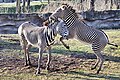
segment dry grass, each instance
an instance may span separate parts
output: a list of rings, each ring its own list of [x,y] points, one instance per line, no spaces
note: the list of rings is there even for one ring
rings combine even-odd
[[[38,76],[37,76],[34,74],[36,70],[38,53],[37,55],[38,49],[34,48],[33,47],[30,51],[31,56],[31,60],[34,66],[32,67],[24,67],[24,60],[23,51],[19,50],[21,49],[19,43],[18,36],[17,34],[11,35],[13,34],[7,35],[9,34],[1,34],[0,36],[2,40],[0,42],[0,80],[120,80],[120,37],[120,30],[105,30],[110,39],[110,42],[118,44],[119,46],[118,48],[116,48],[112,46],[106,46],[104,56],[107,59],[104,64],[104,67],[100,73],[99,75],[95,74],[96,70],[90,70],[91,66],[95,64],[96,57],[95,56],[93,53],[93,52],[90,47],[90,45],[82,43],[76,40],[70,40],[65,42],[70,45],[70,51],[64,48],[59,41],[57,44],[53,46],[52,51],[52,59],[51,66],[50,68],[52,72],[51,73],[47,73],[47,72],[45,69],[45,64],[47,60],[46,52],[44,55],[42,63],[42,74]]]

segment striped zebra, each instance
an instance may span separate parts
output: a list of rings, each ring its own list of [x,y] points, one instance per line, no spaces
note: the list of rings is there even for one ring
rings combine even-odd
[[[51,46],[54,42],[55,41],[55,37],[58,33],[59,34],[65,39],[66,39],[69,33],[65,24],[62,26],[56,26],[62,23],[65,23],[61,20],[62,21],[57,20],[56,22],[52,23],[45,23],[45,25],[46,26],[40,27],[36,25],[31,22],[25,22],[19,26],[18,30],[18,34],[20,38],[20,43],[22,47],[23,51],[24,49],[25,62],[25,66],[31,65],[30,59],[29,57],[29,53],[28,51],[31,46],[33,46],[39,48],[39,55],[38,62],[38,66],[36,74],[40,74],[40,68],[42,55],[44,50],[48,50],[48,60],[46,66],[47,66],[46,69],[49,70],[49,66],[51,59]]]
[[[94,28],[89,27],[81,20],[80,19],[74,9],[70,6],[66,4],[64,4],[58,8],[53,13],[50,17],[50,19],[52,19],[56,20],[57,18],[61,18],[66,24],[68,28],[69,32],[68,39],[71,38],[75,38],[81,41],[82,41],[92,44],[92,49],[97,57],[97,60],[95,65],[91,68],[92,70],[96,68],[98,65],[98,64],[100,65],[97,71],[98,74],[101,69],[104,61],[103,55],[102,57],[102,52],[106,45],[109,44],[117,47],[118,46],[110,43],[109,42],[107,35],[102,31]],[[63,45],[67,46],[65,44],[63,41],[62,43],[64,43]],[[63,40],[61,37],[61,41]],[[69,48],[69,46],[66,47]]]

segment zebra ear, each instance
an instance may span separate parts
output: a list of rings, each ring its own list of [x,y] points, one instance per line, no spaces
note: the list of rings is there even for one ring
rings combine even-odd
[[[74,8],[72,6],[68,6],[68,10],[69,8],[70,10]]]
[[[58,21],[64,21],[60,18],[58,18]]]
[[[67,8],[64,4],[61,9],[64,10]]]

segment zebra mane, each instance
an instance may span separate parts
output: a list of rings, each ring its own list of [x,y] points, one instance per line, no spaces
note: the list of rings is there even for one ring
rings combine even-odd
[[[79,18],[77,14],[75,9],[73,9],[73,7],[67,4],[61,4],[64,6],[70,11],[78,18]]]

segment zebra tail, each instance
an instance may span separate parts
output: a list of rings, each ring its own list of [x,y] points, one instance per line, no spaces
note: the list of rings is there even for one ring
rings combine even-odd
[[[118,45],[110,43],[107,44],[117,47],[118,47]]]

